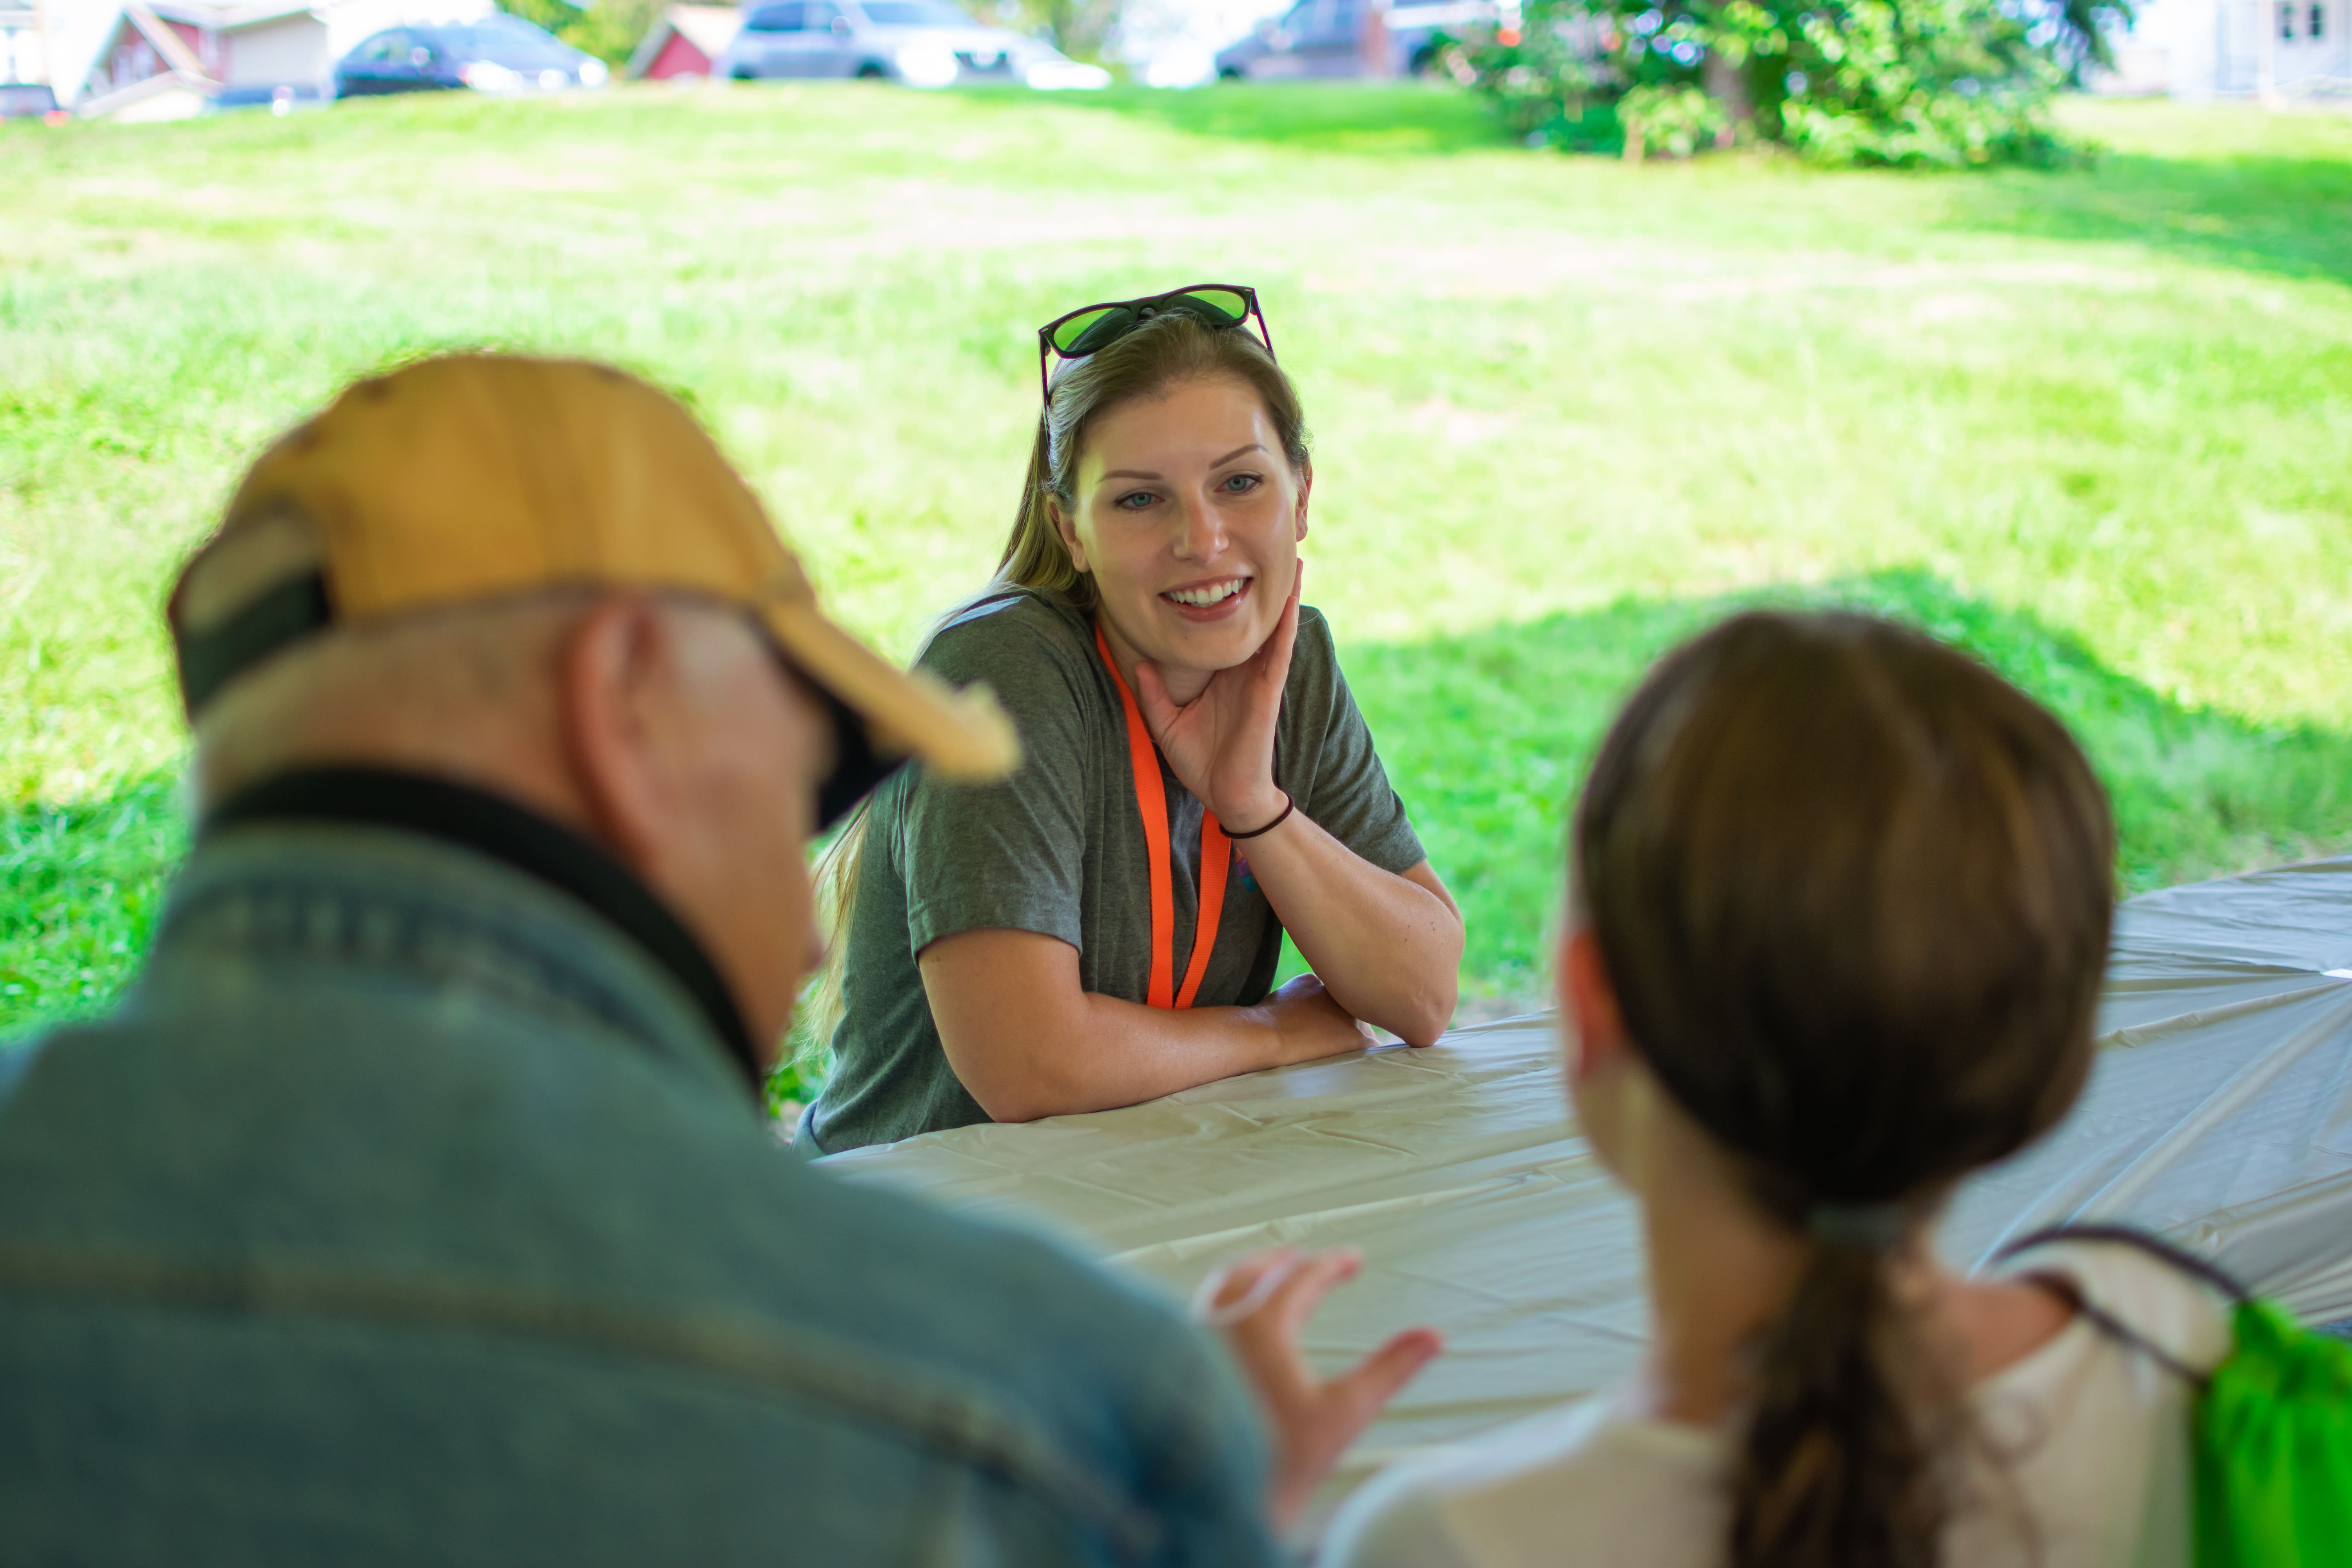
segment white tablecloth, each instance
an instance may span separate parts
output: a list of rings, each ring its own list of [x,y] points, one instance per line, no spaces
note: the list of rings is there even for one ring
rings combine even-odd
[[[1624,1378],[1644,1339],[1634,1210],[1593,1160],[1567,1112],[1549,1014],[1457,1030],[1426,1051],[1394,1047],[1213,1083],[1136,1108],[1014,1126],[970,1126],[826,1160],[843,1176],[888,1183],[958,1208],[1042,1225],[1184,1297],[1219,1261],[1266,1244],[1360,1247],[1367,1267],[1314,1321],[1308,1347],[1324,1364],[1340,1365],[1411,1323],[1439,1326],[1449,1345],[1349,1455],[1335,1492],[1396,1455],[1461,1438]],[[2125,906],[2101,1017],[2103,1051],[2083,1101],[2043,1142],[1964,1187],[1942,1231],[1945,1250],[1961,1262],[1981,1258],[2004,1237],[2072,1218],[2116,1217],[2167,1232],[2315,1321],[2352,1317],[2352,857],[2165,890]]]

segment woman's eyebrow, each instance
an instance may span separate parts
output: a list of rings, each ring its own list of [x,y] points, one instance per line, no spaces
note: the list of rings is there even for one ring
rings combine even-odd
[[[1157,472],[1128,469],[1107,470],[1102,476],[1102,479],[1128,479],[1156,482],[1161,481],[1162,476]],[[1213,460],[1210,467],[1219,467],[1253,451],[1264,451],[1263,443],[1253,442],[1244,445]]]

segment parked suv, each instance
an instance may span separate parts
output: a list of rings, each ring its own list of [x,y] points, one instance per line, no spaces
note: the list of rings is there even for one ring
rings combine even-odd
[[[847,78],[892,79],[924,88],[992,82],[1022,83],[1041,89],[1107,87],[1110,76],[1100,68],[1074,62],[1038,39],[981,24],[944,0],[771,0],[747,5],[743,24],[714,66],[712,74],[741,80],[769,78]]]
[[[1217,74],[1223,79],[1420,75],[1434,68],[1440,38],[1474,26],[1496,24],[1500,15],[1496,0],[1446,0],[1443,3],[1378,5],[1374,0],[1299,0],[1286,15],[1260,25],[1254,34],[1217,53]]]

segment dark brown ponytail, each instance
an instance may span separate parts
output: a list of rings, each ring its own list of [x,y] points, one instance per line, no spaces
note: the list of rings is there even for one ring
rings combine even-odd
[[[1737,1158],[1759,1209],[1809,1240],[1811,1254],[1790,1303],[1752,1348],[1744,1437],[1735,1463],[1728,1559],[1735,1568],[1934,1568],[1966,1427],[1958,1373],[1893,1291],[1889,1263],[1958,1178],[2026,1144],[2062,1116],[2084,1079],[2112,910],[2113,831],[2105,796],[2079,750],[2056,721],[1990,670],[1913,631],[1860,616],[1752,614],[1726,622],[1661,660],[1626,706],[1598,754],[1573,824],[1575,900],[1596,941],[1634,1046],[1674,1100]]]

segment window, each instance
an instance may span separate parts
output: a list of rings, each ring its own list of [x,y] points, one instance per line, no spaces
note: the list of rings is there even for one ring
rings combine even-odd
[[[970,28],[976,25],[970,16],[940,0],[865,0],[862,7],[870,22],[878,26],[936,27]]]
[[[806,7],[805,28],[813,32],[822,32],[829,30],[846,31],[845,26],[841,26],[842,15],[836,6],[820,0],[813,0]]]
[[[2284,0],[2277,7],[2279,37],[2282,40],[2291,41],[2295,37],[2294,22],[2294,5],[2292,0]]]
[[[766,6],[753,14],[745,24],[747,30],[758,32],[784,32],[803,30],[806,7],[801,4],[782,4]]]
[[[379,36],[363,47],[360,58],[370,63],[387,63],[404,58],[411,45],[409,35],[401,31],[393,31]]]
[[[2315,1],[2310,7],[2306,37],[2315,41],[2323,38],[2325,31],[2325,6]]]

